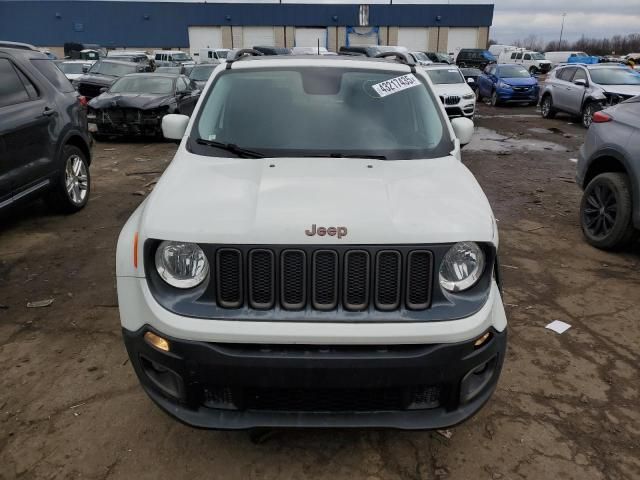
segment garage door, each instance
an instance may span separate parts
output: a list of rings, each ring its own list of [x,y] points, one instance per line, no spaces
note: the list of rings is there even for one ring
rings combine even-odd
[[[275,42],[274,27],[243,27],[243,48],[250,48],[254,46],[274,46]]]
[[[462,48],[478,48],[477,44],[478,42],[478,28],[449,28],[448,39],[447,52],[457,52]]]
[[[347,27],[348,43],[349,46],[376,45],[378,45],[379,32],[377,27]]]
[[[405,46],[411,51],[429,51],[428,39],[429,39],[429,28],[418,28],[400,27],[398,30],[398,39],[397,44],[400,46]]]
[[[319,42],[319,46],[327,48],[327,30],[324,28],[295,28],[295,46],[304,47],[317,47]]]
[[[221,27],[207,26],[188,26],[190,52],[192,56],[197,53],[198,53],[201,48],[222,48],[222,38]]]

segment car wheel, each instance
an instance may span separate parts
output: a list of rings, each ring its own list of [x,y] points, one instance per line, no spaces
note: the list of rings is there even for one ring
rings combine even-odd
[[[580,209],[580,219],[583,232],[588,243],[597,248],[606,250],[620,248],[630,243],[637,233],[633,228],[632,219],[632,198],[629,180],[626,174],[617,172],[599,174],[589,183],[583,194]]]
[[[466,64],[463,62],[462,62],[458,64],[458,67],[461,68],[466,68]]]
[[[500,105],[500,102],[496,91],[495,90],[492,92],[491,99],[491,105],[495,107]]]
[[[594,113],[602,109],[601,105],[596,102],[590,102],[585,105],[583,109],[581,121],[583,126],[588,129],[592,122],[592,118]]]
[[[542,98],[541,105],[541,113],[542,117],[547,119],[551,119],[555,117],[556,113],[555,109],[553,107],[553,103],[551,95],[546,95]]]
[[[78,211],[85,207],[89,199],[90,191],[90,174],[86,155],[77,147],[70,145],[66,145],[63,149],[62,153],[63,157],[63,167],[55,184],[51,192],[51,200],[54,206],[66,213],[73,213]]]
[[[532,76],[538,74],[538,69],[534,66],[532,66],[529,70],[529,72]]]
[[[475,92],[476,96],[476,100],[477,102],[481,102],[483,99],[482,95],[479,88],[476,88]]]

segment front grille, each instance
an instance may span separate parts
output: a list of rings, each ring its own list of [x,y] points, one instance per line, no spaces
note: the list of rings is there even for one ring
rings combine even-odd
[[[513,90],[517,92],[524,92],[529,91],[531,87],[513,87]]]
[[[445,105],[457,105],[460,101],[460,97],[458,96],[446,96],[444,101]]]
[[[424,310],[430,307],[433,278],[433,256],[431,251],[423,249],[396,250],[371,247],[363,248],[341,248],[331,249],[289,248],[279,249],[260,247],[246,249],[221,247],[209,253],[213,269],[213,289],[218,307],[235,309],[247,306],[253,309],[264,310],[276,308],[293,311],[307,309],[322,311],[330,311],[342,308],[347,311],[363,311],[370,308],[385,312],[406,308],[412,310]]]
[[[245,389],[243,393],[244,403],[238,408],[250,410],[316,412],[390,411],[427,409],[436,408],[440,405],[440,388],[433,386],[422,386],[409,388],[345,389],[317,388],[297,388],[277,389],[257,388]]]

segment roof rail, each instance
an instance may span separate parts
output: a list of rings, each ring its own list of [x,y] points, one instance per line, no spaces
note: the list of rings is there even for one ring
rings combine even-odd
[[[386,52],[382,52],[377,54],[375,58],[384,58],[395,57],[399,62],[409,66],[411,68],[411,72],[414,73],[416,72],[415,68],[416,64],[415,60],[409,54],[405,52],[388,51]]]
[[[227,64],[226,69],[231,69],[231,64],[247,56],[263,56],[263,53],[257,50],[250,48],[245,49],[241,49],[234,53],[234,55],[226,60]]]

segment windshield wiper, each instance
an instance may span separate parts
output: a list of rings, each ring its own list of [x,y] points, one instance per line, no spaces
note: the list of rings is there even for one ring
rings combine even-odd
[[[259,152],[243,148],[231,143],[226,143],[209,140],[198,138],[196,141],[196,143],[217,148],[228,151],[235,154],[241,158],[263,158],[266,156],[264,154]]]

